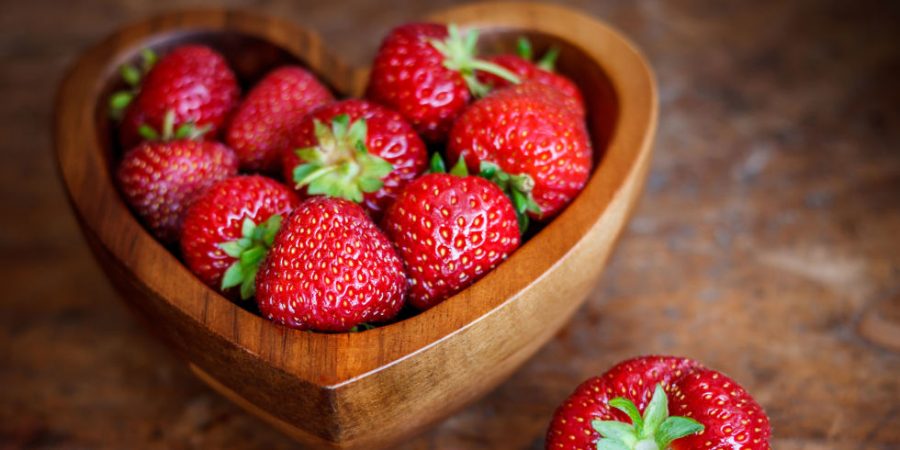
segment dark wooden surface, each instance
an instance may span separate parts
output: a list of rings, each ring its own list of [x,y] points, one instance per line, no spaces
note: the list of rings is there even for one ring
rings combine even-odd
[[[581,380],[624,358],[649,351],[693,356],[734,376],[757,397],[772,417],[778,450],[893,449],[900,445],[900,355],[863,339],[857,331],[861,315],[875,303],[900,301],[900,35],[900,8],[893,2],[796,1],[716,2],[605,1],[568,2],[613,23],[636,41],[655,65],[661,90],[661,120],[655,160],[644,198],[601,283],[570,325],[497,391],[402,448],[406,449],[538,449],[552,410]],[[125,310],[88,254],[64,199],[51,159],[49,126],[54,88],[76,53],[126,21],[185,2],[83,2],[68,8],[50,1],[4,2],[0,9],[0,141],[4,157],[0,169],[2,274],[6,290],[0,311],[0,448],[291,448],[292,443],[207,389],[148,335]],[[355,2],[258,2],[247,6],[315,28],[350,61],[365,62],[384,30],[448,2]]]

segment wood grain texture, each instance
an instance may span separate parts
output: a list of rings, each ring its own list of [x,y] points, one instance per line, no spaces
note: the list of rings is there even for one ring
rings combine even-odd
[[[201,377],[229,397],[276,424],[303,443],[315,448],[379,448],[395,444],[441,419],[484,394],[506,378],[556,332],[582,302],[599,276],[637,198],[646,174],[656,121],[657,99],[650,69],[631,44],[604,24],[570,9],[536,4],[482,4],[440,12],[431,19],[480,29],[487,44],[501,50],[513,50],[517,34],[529,34],[539,50],[558,44],[562,50],[558,68],[581,86],[589,113],[587,121],[597,153],[594,175],[572,204],[503,263],[476,284],[428,311],[398,322],[361,333],[329,334],[298,331],[278,326],[244,310],[201,283],[142,227],[120,199],[109,174],[119,151],[112,144],[105,100],[120,84],[116,69],[148,46],[160,52],[185,42],[205,42],[229,57],[238,76],[247,86],[277,65],[298,61],[309,67],[341,93],[359,94],[364,89],[365,69],[353,70],[332,56],[316,35],[284,22],[237,11],[207,10],[174,13],[149,19],[123,29],[85,53],[65,79],[57,97],[56,144],[61,173],[86,237],[109,277],[135,311],[142,315],[149,327],[192,364]]]
[[[900,356],[857,335],[863,311],[898,298],[900,195],[898,86],[895,81],[900,54],[897,4],[883,1],[762,0],[752,3],[679,0],[656,2],[562,0],[611,23],[638,43],[656,68],[660,89],[660,129],[645,193],[600,282],[563,331],[494,392],[399,448],[403,450],[466,449],[539,450],[552,409],[582,380],[627,357],[649,352],[682,354],[701,359],[738,379],[759,399],[772,417],[778,450],[886,450],[899,446]],[[0,252],[6,289],[0,321],[0,448],[176,448],[291,449],[295,443],[211,391],[141,327],[125,309],[88,252],[57,180],[49,130],[56,87],[77,54],[123,24],[200,0],[81,0],[68,9],[48,0],[4,3],[0,17],[0,147],[5,163],[0,165]],[[231,7],[249,7],[320,32],[327,45],[355,64],[366,64],[383,33],[392,25],[421,17],[453,1],[413,2],[406,0],[322,2],[224,0]]]

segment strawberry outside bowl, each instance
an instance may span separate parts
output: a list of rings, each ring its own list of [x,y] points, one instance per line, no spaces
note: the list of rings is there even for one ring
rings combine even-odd
[[[105,102],[118,85],[118,67],[138,60],[143,47],[162,51],[187,42],[201,42],[222,51],[242,82],[254,82],[270,69],[289,62],[307,66],[340,95],[359,96],[365,88],[367,69],[348,66],[327,50],[315,33],[276,19],[242,12],[213,9],[176,12],[154,17],[121,29],[79,57],[63,82],[57,96],[54,137],[60,175],[83,234],[105,273],[132,310],[189,365],[197,376],[220,393],[310,448],[366,449],[391,447],[437,422],[493,389],[530,357],[568,320],[597,282],[606,261],[640,194],[650,159],[657,117],[657,95],[650,67],[631,43],[604,23],[567,8],[525,3],[481,3],[438,12],[427,19],[481,30],[483,53],[513,50],[517,36],[528,36],[538,51],[554,45],[561,49],[558,70],[574,80],[584,93],[595,156],[595,169],[586,187],[564,212],[537,232],[505,262],[469,288],[429,310],[396,323],[358,333],[328,334],[286,329],[244,309],[203,284],[167,248],[152,237],[129,210],[114,185],[112,171],[117,155]]]

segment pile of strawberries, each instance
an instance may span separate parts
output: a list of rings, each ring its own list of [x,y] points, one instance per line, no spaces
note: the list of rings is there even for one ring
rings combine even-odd
[[[205,283],[232,298],[254,299],[261,314],[277,323],[304,330],[344,332],[392,320],[407,303],[415,310],[429,309],[473,283],[516,251],[530,222],[548,222],[570,203],[587,182],[593,157],[581,94],[573,82],[552,71],[554,51],[534,63],[528,43],[522,40],[519,53],[481,59],[476,56],[477,34],[438,24],[406,24],[393,29],[384,40],[374,60],[365,99],[337,99],[313,74],[298,65],[273,69],[244,94],[224,55],[200,44],[177,47],[161,57],[145,50],[140,66],[123,66],[122,75],[129,88],[111,95],[110,104],[124,153],[115,173],[122,195],[157,239],[179,250],[184,263]]]
[[[394,29],[384,40],[373,63],[366,99],[337,99],[313,74],[298,66],[284,66],[271,71],[242,97],[240,86],[225,57],[205,46],[184,45],[159,58],[145,51],[141,67],[124,66],[121,74],[130,87],[109,98],[124,153],[116,174],[121,193],[150,230],[167,245],[177,246],[186,265],[205,283],[232,298],[255,299],[260,313],[272,321],[299,329],[336,332],[356,330],[394,319],[407,303],[417,310],[429,309],[473,283],[516,251],[531,221],[548,222],[570,203],[587,182],[593,159],[581,93],[571,81],[552,71],[553,50],[539,62],[532,62],[530,46],[522,40],[519,54],[478,59],[475,54],[477,35],[437,24],[407,24]],[[601,376],[586,380],[557,410],[547,433],[546,449],[657,450],[670,449],[771,450],[769,419],[749,394],[729,377],[686,358],[651,356],[624,361]]]

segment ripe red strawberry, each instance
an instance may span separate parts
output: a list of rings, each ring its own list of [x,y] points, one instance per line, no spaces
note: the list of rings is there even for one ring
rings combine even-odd
[[[730,379],[689,359],[663,356],[645,356],[621,362],[601,376],[587,380],[556,410],[547,435],[546,448],[572,450],[624,450],[663,449],[684,450],[707,448],[719,450],[770,450],[768,442],[770,432],[767,418],[759,406],[746,392]],[[669,417],[670,410],[679,415]],[[755,429],[752,433],[747,429],[751,426]]]
[[[239,292],[242,300],[253,296],[258,266],[271,246],[283,220],[298,203],[296,195],[287,187],[267,177],[256,175],[231,177],[219,182],[208,189],[193,202],[185,214],[180,241],[181,250],[186,264],[204,283],[225,293],[232,287],[240,286]]]
[[[238,155],[242,169],[253,171],[277,172],[280,166],[280,151],[288,147],[290,143],[290,132],[308,112],[319,106],[333,101],[333,97],[329,90],[305,69],[295,66],[286,66],[274,70],[267,75],[250,91],[234,113],[226,133],[226,142]]]
[[[515,212],[510,201],[497,186],[484,178],[465,175],[465,164],[458,164],[450,174],[434,173],[423,176],[410,183],[386,213],[382,227],[396,246],[405,264],[410,281],[409,300],[414,307],[424,310],[437,304],[473,283],[508,257],[520,244]]]
[[[361,203],[377,221],[388,205],[392,203],[403,187],[423,172],[428,166],[425,145],[407,122],[398,113],[368,101],[352,99],[326,105],[310,113],[293,132],[293,144],[283,154],[284,179],[291,180],[302,195],[324,194]]]
[[[769,439],[771,435],[769,420],[759,404],[740,386],[730,378],[713,370],[701,368],[687,375],[674,384],[671,394],[673,413],[694,419],[705,425],[705,431],[685,437],[672,445],[675,450],[687,450],[699,448],[718,450],[746,449],[751,450],[770,450]]]
[[[237,159],[233,152],[222,144],[206,141],[176,140],[145,142],[126,153],[117,170],[117,181],[126,200],[152,231],[160,240],[167,243],[174,242],[178,238],[182,214],[194,197],[216,182],[237,174]]]
[[[256,289],[257,300],[261,313],[270,320],[295,328],[323,331],[346,331],[366,322],[381,322],[393,318],[403,305],[406,282],[402,264],[391,244],[370,219],[359,205],[342,199],[315,197],[302,202],[282,225],[272,247],[257,274]]]
[[[447,146],[447,157],[452,160],[464,155],[470,170],[480,170],[483,162],[498,165],[499,172],[530,179],[530,181],[509,185],[507,190],[513,198],[533,198],[533,202],[515,202],[518,213],[527,209],[534,219],[547,220],[559,213],[580,191],[587,182],[592,164],[592,150],[587,131],[582,119],[565,107],[558,92],[540,83],[528,82],[502,89],[472,104],[459,118],[454,125]]]
[[[635,403],[639,411],[644,411],[649,403],[657,384],[661,384],[664,389],[671,389],[672,382],[699,367],[699,363],[684,358],[664,357],[639,357],[619,363],[601,376],[588,379],[575,390],[556,411],[548,431],[546,449],[584,450],[597,448],[596,442],[601,436],[591,425],[594,420],[612,420],[625,421],[629,416],[610,405],[610,401],[618,397],[624,397]]]
[[[486,61],[476,59],[477,34],[474,30],[463,36],[454,26],[429,23],[411,23],[394,28],[383,41],[373,62],[367,93],[367,97],[401,113],[425,139],[436,142],[444,140],[452,123],[472,97],[486,94],[488,88],[478,81],[475,72],[484,71],[495,73],[517,83],[517,78],[504,69]]]
[[[153,129],[160,129],[166,112],[174,110],[176,127],[191,122],[201,129],[207,130],[206,139],[215,138],[231,111],[237,104],[240,92],[235,76],[223,56],[208,47],[197,45],[185,45],[175,49],[155,63],[140,83],[137,94],[130,98],[117,95],[113,99],[114,107],[121,108],[127,106],[120,129],[120,140],[124,148],[129,148],[142,140],[141,126],[146,125]],[[128,80],[136,85],[138,81],[132,77]]]
[[[538,63],[532,62],[533,55],[530,43],[526,38],[519,39],[518,55],[508,54],[503,54],[487,58],[487,60],[504,68],[516,75],[523,81],[534,81],[551,87],[559,91],[574,110],[581,116],[585,116],[584,102],[583,97],[579,89],[571,80],[564,76],[554,72],[555,61],[558,54],[558,49],[552,47]],[[508,80],[486,72],[479,72],[478,79],[492,88],[497,89],[512,85]]]

